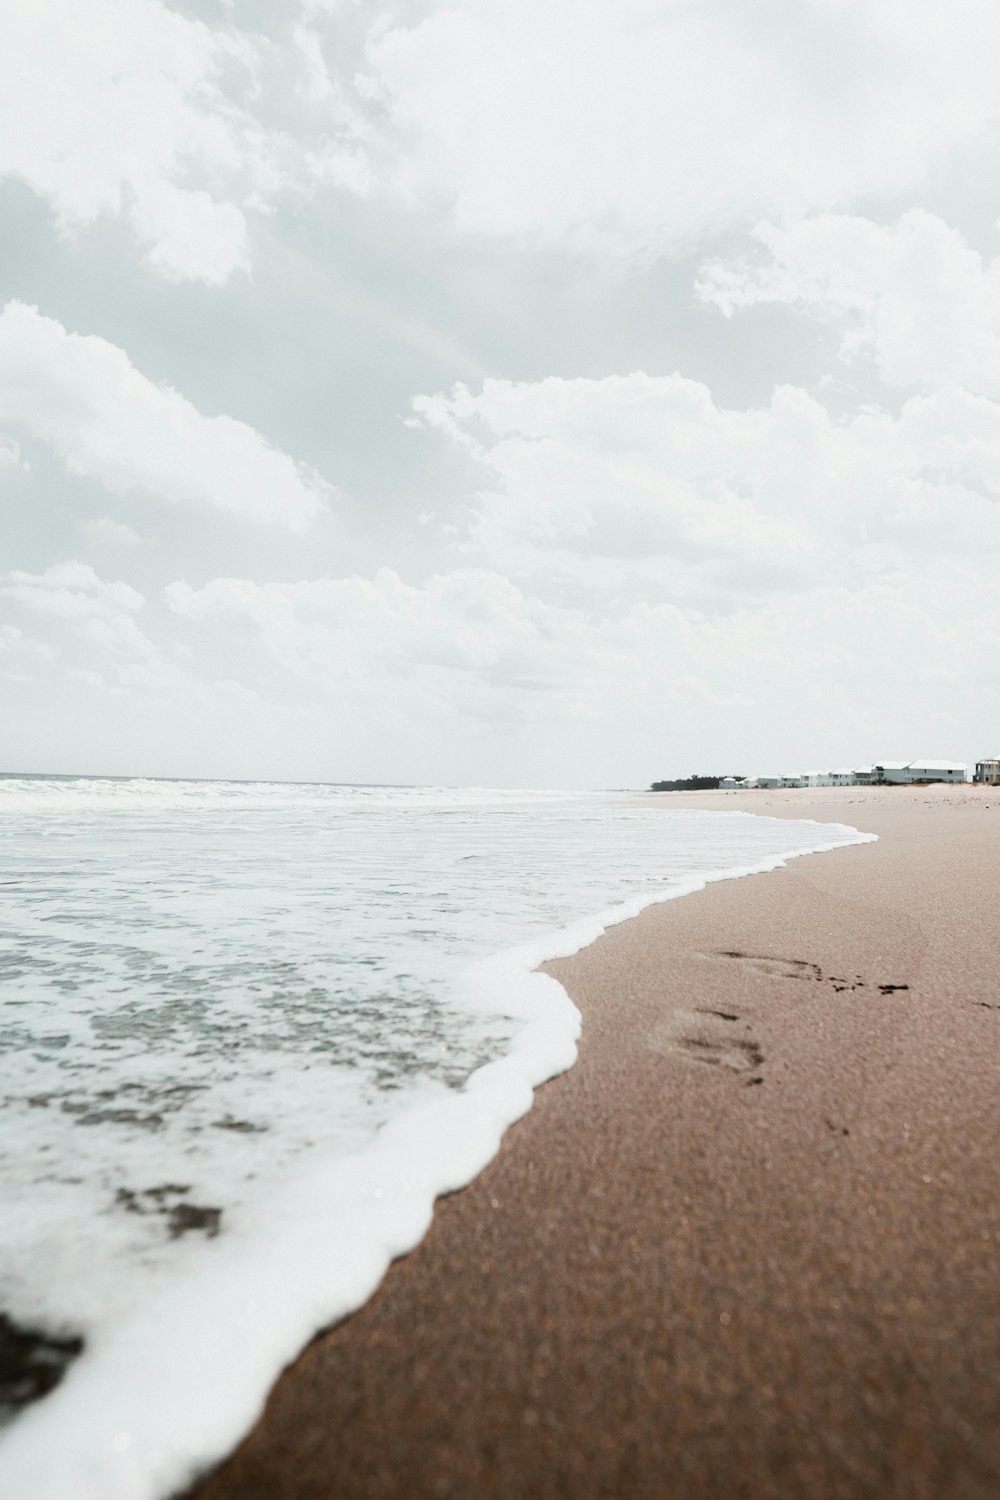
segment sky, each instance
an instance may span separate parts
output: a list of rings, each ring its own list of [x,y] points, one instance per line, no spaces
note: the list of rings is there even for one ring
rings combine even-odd
[[[0,770],[513,786],[626,787],[687,773],[783,773],[924,756],[970,761],[1000,751],[1000,18],[990,0],[442,0],[10,0],[0,61]]]

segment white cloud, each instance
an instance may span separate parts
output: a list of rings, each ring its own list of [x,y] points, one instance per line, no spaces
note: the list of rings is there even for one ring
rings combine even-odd
[[[28,614],[44,639],[31,641],[31,653],[37,658],[34,676],[39,676],[39,663],[57,662],[57,671],[73,680],[119,694],[149,696],[164,702],[192,703],[204,699],[207,686],[171,659],[174,653],[169,643],[159,644],[140,628],[137,617],[147,609],[145,596],[125,581],[104,579],[92,567],[76,560],[53,565],[36,574],[18,569],[0,577],[0,600],[10,609]],[[18,625],[0,627],[27,656],[27,638]]]
[[[246,221],[240,209],[232,203],[214,201],[206,191],[199,189],[182,189],[165,179],[149,184],[132,206],[132,219],[140,239],[149,242],[148,260],[151,267],[172,280],[200,280],[213,284],[223,284],[236,269],[249,269]]]
[[[880,725],[890,723],[901,744],[928,728],[919,706],[932,679],[939,713],[975,724],[999,679],[1000,615],[994,583],[1000,547],[1000,480],[1000,405],[962,391],[911,398],[897,417],[870,409],[839,423],[803,391],[783,387],[762,410],[728,411],[695,381],[638,374],[601,380],[497,381],[416,402],[423,423],[459,445],[483,478],[457,551],[464,564],[414,585],[387,568],[374,576],[275,583],[220,577],[197,589],[179,580],[166,593],[193,653],[222,650],[226,673],[278,701],[328,702],[332,725],[390,745],[402,726],[441,747],[445,732],[460,744],[484,729],[511,736],[535,726],[546,745],[522,750],[521,766],[543,763],[614,765],[626,743],[665,755],[682,732],[692,757],[716,743],[721,765],[740,752],[744,770],[777,769],[764,758],[780,721],[791,762],[826,752],[834,759],[887,753]]]
[[[0,625],[0,675],[5,681],[9,710],[4,725],[6,749],[12,764],[130,774],[193,770],[192,757],[208,761],[218,753],[215,774],[231,775],[241,753],[249,755],[251,775],[254,747],[265,737],[287,755],[301,736],[309,713],[299,713],[292,728],[285,707],[268,708],[254,692],[203,665],[203,673],[190,670],[182,650],[159,630],[141,593],[123,580],[105,579],[83,562],[66,561],[35,573],[19,570],[0,576],[0,608],[13,617]],[[138,626],[141,615],[149,634]]]
[[[301,529],[320,510],[331,491],[318,475],[272,447],[249,425],[226,416],[205,417],[177,391],[153,383],[136,370],[123,350],[101,338],[68,333],[60,323],[14,301],[0,313],[0,421],[19,424],[58,454],[71,472],[94,479],[119,496],[148,495],[167,502],[213,508],[249,520]]]
[[[681,610],[651,611],[645,606],[603,620],[525,589],[493,570],[461,568],[411,585],[386,568],[371,578],[318,579],[282,584],[220,577],[197,589],[180,580],[167,588],[169,606],[188,626],[193,655],[211,654],[217,664],[220,641],[226,641],[225,672],[290,710],[306,702],[327,727],[321,737],[336,745],[363,745],[375,764],[416,765],[431,780],[469,755],[490,760],[492,779],[502,781],[512,776],[499,745],[527,738],[527,779],[577,779],[590,753],[586,736],[594,736],[594,764],[604,752],[609,724],[620,734],[656,735],[677,714],[742,712],[750,706],[745,679],[723,655],[690,649],[700,627]]]
[[[20,178],[50,203],[64,232],[89,224],[103,214],[126,214],[155,266],[168,276],[218,283],[248,264],[246,226],[240,208],[225,197],[238,178],[248,150],[246,119],[228,96],[236,72],[242,88],[253,85],[260,51],[249,38],[184,17],[155,0],[90,0],[84,8],[70,0],[16,0],[4,10],[4,44],[0,52],[0,173]]]
[[[824,215],[783,227],[760,225],[754,233],[767,257],[733,264],[713,262],[702,269],[698,293],[730,315],[737,309],[761,303],[783,303],[846,326],[839,351],[845,360],[871,358],[883,380],[895,386],[929,389],[956,384],[989,396],[1000,396],[1000,259],[985,264],[958,232],[927,211],[911,210],[892,228],[861,217]]]
[[[642,257],[685,243],[696,233],[773,213],[785,217],[846,204],[863,193],[900,190],[921,179],[932,162],[953,146],[976,142],[997,115],[1000,34],[992,0],[957,0],[945,10],[928,0],[775,0],[762,9],[737,0],[705,6],[644,0],[438,0],[420,6],[417,19],[375,27],[362,85],[372,103],[373,130],[388,118],[388,144],[379,170],[410,200],[449,203],[462,230]]]
[[[267,213],[289,192],[308,195],[329,186],[362,193],[369,187],[369,171],[355,139],[359,123],[342,87],[328,77],[316,34],[277,11],[267,19],[274,36],[239,29],[235,12],[229,20],[210,25],[156,0],[89,0],[85,8],[71,0],[14,0],[5,7],[0,67],[0,175],[20,179],[50,204],[62,234],[76,234],[104,215],[127,221],[153,270],[169,279],[219,285],[252,264],[246,209]]]
[[[389,0],[375,8],[316,5],[260,18],[271,34],[239,29],[239,10],[212,25],[153,0],[16,0],[7,9],[0,63],[0,173],[25,182],[51,205],[61,231],[71,235],[105,215],[128,221],[152,269],[169,278],[218,285],[252,264],[247,211],[270,213],[290,195],[382,193],[408,210],[445,209],[462,231],[643,259],[688,244],[696,234],[770,215],[786,218],[848,205],[860,195],[907,189],[950,149],[981,141],[996,121],[1000,39],[991,0],[955,0],[946,10],[928,0],[774,0],[752,11],[740,0],[698,6],[668,0]]]
[[[41,612],[75,620],[98,619],[115,619],[122,615],[133,616],[143,608],[145,601],[143,595],[123,581],[106,582],[88,565],[73,560],[53,565],[36,575],[16,569],[7,574],[0,585],[3,593],[15,602]]]
[[[372,579],[310,580],[288,585],[219,578],[196,590],[179,581],[168,588],[169,605],[189,630],[194,658],[212,662],[214,672],[249,684],[284,713],[310,706],[319,743],[332,749],[364,746],[373,763],[440,779],[443,766],[491,763],[493,779],[537,780],[542,766],[557,780],[638,779],[709,757],[715,767],[781,771],[826,750],[832,760],[888,753],[885,743],[929,742],[926,684],[933,678],[935,712],[967,726],[984,720],[983,698],[999,684],[1000,610],[981,573],[967,564],[889,583],[816,584],[800,593],[741,603],[716,612],[643,599],[612,611],[585,610],[551,600],[546,582],[530,593],[496,574],[464,569],[413,586],[384,570]],[[773,765],[773,743],[781,741],[789,764]],[[515,761],[504,761],[503,743],[518,744]]]
[[[448,396],[416,399],[415,406],[426,425],[443,430],[482,466],[483,484],[466,527],[465,548],[515,574],[560,576],[601,592],[685,600],[708,609],[732,610],[738,602],[814,588],[818,582],[895,577],[901,569],[936,563],[942,552],[996,556],[1000,540],[1000,404],[956,390],[910,399],[897,417],[871,408],[839,423],[814,399],[798,388],[778,387],[768,407],[740,412],[718,407],[705,386],[677,375],[658,378],[641,373],[598,380],[551,379],[536,383],[486,382],[476,395],[460,385]],[[955,526],[956,507],[968,517],[964,528]]]
[[[263,648],[280,672],[371,703],[375,677],[398,693],[400,683],[421,679],[425,689],[446,678],[464,678],[460,693],[488,707],[495,692],[555,689],[580,627],[574,615],[525,596],[507,577],[482,569],[462,569],[432,577],[422,587],[406,583],[391,569],[383,568],[371,579],[357,577],[262,584],[222,577],[197,590],[181,580],[168,586],[166,594],[171,610],[189,620],[227,626]]]
[[[912,398],[895,414],[870,408],[838,421],[801,389],[779,388],[767,407],[740,412],[717,406],[707,388],[688,379],[637,374],[600,380],[495,381],[416,402],[422,422],[460,446],[483,476],[459,550],[510,576],[526,596],[545,602],[564,634],[573,618],[572,649],[562,657],[569,699],[617,726],[620,736],[656,737],[686,723],[693,745],[745,746],[746,769],[783,769],[760,758],[779,737],[791,759],[885,754],[886,733],[899,745],[921,737],[928,681],[934,681],[935,712],[950,718],[951,729],[985,724],[984,702],[999,684],[1000,615],[995,586],[1000,544],[1000,404],[956,389]]]
[[[0,658],[6,673],[12,670],[18,671],[22,663],[36,665],[39,661],[46,662],[53,660],[56,654],[52,647],[26,635],[22,629],[9,623],[0,625]]]
[[[50,566],[38,575],[15,569],[0,580],[0,594],[13,604],[48,618],[57,638],[64,631],[83,645],[89,662],[95,652],[99,658],[107,657],[120,670],[127,670],[134,661],[152,661],[157,655],[156,648],[140,629],[135,618],[145,606],[144,596],[124,581],[102,580],[89,565],[74,560]]]
[[[640,374],[597,381],[497,382],[420,402],[421,421],[461,446],[483,481],[447,568],[413,581],[386,567],[369,576],[269,581],[238,576],[167,586],[168,609],[79,562],[8,575],[1,588],[7,607],[27,612],[58,659],[31,665],[29,676],[73,672],[80,691],[99,677],[102,700],[173,706],[185,726],[215,701],[213,724],[225,718],[213,685],[222,683],[246,723],[307,774],[600,783],[703,767],[782,771],[820,758],[859,759],[920,743],[926,752],[967,755],[954,726],[985,726],[1000,680],[1000,615],[994,583],[1000,544],[1000,486],[1000,405],[960,390],[913,397],[896,416],[870,409],[838,423],[804,392],[785,388],[760,410],[729,411],[694,381]],[[633,515],[635,535],[622,538],[613,522]],[[222,727],[227,754],[239,756],[238,736]]]

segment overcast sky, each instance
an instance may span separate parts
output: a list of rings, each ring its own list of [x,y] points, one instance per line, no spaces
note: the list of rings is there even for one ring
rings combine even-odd
[[[625,786],[692,771],[780,772],[922,756],[969,759],[1000,752],[1000,14],[992,0],[236,0],[10,0],[0,69],[0,769],[545,786]]]

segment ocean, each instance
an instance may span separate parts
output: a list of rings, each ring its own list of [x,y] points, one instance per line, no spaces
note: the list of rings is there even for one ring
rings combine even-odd
[[[50,1500],[160,1500],[224,1454],[249,1427],[275,1375],[315,1332],[363,1303],[393,1258],[421,1240],[437,1195],[468,1182],[496,1151],[505,1128],[528,1109],[533,1088],[572,1065],[581,1017],[555,979],[532,972],[543,959],[573,952],[647,904],[865,837],[841,825],[672,809],[622,794],[93,778],[0,776],[0,1175],[0,1335],[21,1365],[6,1375],[7,1421],[0,1435],[0,1493]]]

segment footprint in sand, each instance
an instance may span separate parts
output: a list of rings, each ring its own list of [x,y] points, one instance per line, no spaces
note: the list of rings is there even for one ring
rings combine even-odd
[[[805,960],[773,956],[755,955],[738,950],[720,950],[716,953],[703,955],[707,958],[728,960],[737,962],[743,967],[767,976],[791,979],[821,981],[824,974],[818,965]]]
[[[737,950],[720,950],[700,955],[706,959],[736,963],[753,973],[775,978],[826,983],[837,993],[854,992],[872,987],[859,975],[841,976],[824,973],[820,966],[810,961],[794,958],[752,954]],[[876,987],[883,996],[910,990],[907,983],[880,983]]]
[[[743,1078],[747,1085],[762,1083],[760,1070],[764,1060],[764,1055],[747,1022],[738,1013],[708,1008],[677,1009],[655,1034],[654,1044],[689,1061],[721,1069],[739,1075],[753,1075]]]
[[[741,1012],[705,1006],[675,1010],[651,1037],[653,1047],[681,1056],[690,1061],[717,1068],[742,1076],[747,1085],[761,1084],[764,1054],[750,1024]],[[708,961],[734,963],[758,976],[827,985],[836,993],[853,992],[873,987],[884,997],[910,990],[908,984],[900,982],[867,985],[859,974],[852,977],[825,974],[818,964],[803,959],[747,953],[741,950],[719,950],[698,955]]]

